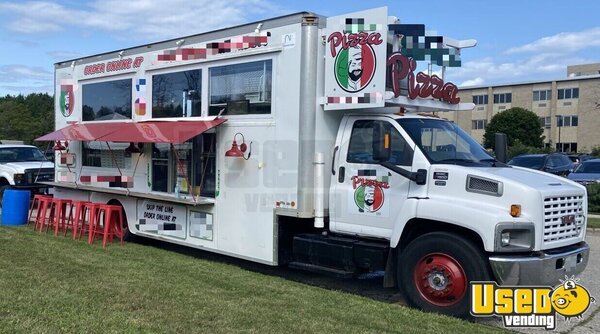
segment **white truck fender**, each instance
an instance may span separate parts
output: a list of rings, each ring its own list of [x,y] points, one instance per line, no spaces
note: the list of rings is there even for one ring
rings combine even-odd
[[[408,221],[416,216],[419,203],[419,199],[413,198],[405,201],[394,225],[391,236],[390,243],[390,247],[395,248],[398,244],[403,231],[405,226]]]
[[[481,203],[476,207],[471,203],[463,203],[457,206],[456,199],[449,201],[445,201],[433,199],[408,199],[403,207],[392,232],[390,243],[390,247],[396,247],[398,244],[407,222],[413,218],[427,219],[461,227],[475,232],[480,238],[486,251],[494,251],[494,236],[495,226],[498,222],[507,221],[511,221],[506,219],[506,213],[497,208],[491,207]]]
[[[10,185],[14,185],[15,183],[14,184],[13,174],[10,174],[5,171],[0,171],[0,179],[5,179]]]

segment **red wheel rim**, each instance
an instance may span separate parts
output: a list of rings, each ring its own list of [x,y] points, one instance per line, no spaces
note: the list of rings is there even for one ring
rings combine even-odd
[[[467,290],[467,277],[460,263],[450,256],[442,253],[433,253],[425,256],[418,261],[414,271],[414,279],[416,287],[421,296],[431,304],[442,307],[447,307],[460,302],[465,295]]]

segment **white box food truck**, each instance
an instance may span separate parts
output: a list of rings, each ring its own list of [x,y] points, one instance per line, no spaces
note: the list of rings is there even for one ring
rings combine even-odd
[[[409,303],[422,309],[463,316],[469,312],[469,281],[494,280],[501,284],[555,284],[559,278],[580,273],[587,265],[589,248],[585,242],[587,207],[586,188],[568,180],[542,172],[507,166],[497,161],[453,122],[421,113],[470,110],[474,104],[459,102],[456,86],[435,75],[416,72],[418,57],[442,59],[444,65],[458,61],[459,49],[442,37],[424,36],[422,25],[405,25],[389,16],[385,7],[328,18],[305,12],[234,27],[72,60],[55,64],[56,96],[56,131],[38,139],[59,142],[56,160],[55,196],[122,205],[126,214],[126,223],[129,233],[272,265],[282,265],[346,277],[369,271],[385,271],[384,285],[401,287]]]

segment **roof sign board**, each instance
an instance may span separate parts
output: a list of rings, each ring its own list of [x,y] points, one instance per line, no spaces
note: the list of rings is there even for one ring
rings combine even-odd
[[[385,82],[386,77],[387,23],[387,7],[327,18],[325,33],[326,42],[325,67],[325,87],[324,110],[330,110],[366,108],[384,106]]]

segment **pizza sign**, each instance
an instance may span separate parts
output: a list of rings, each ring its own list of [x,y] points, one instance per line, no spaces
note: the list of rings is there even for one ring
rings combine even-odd
[[[369,84],[374,77],[377,63],[377,58],[372,45],[379,45],[383,43],[380,33],[369,33],[363,32],[351,34],[343,34],[340,32],[333,32],[327,40],[330,46],[331,57],[335,58],[334,67],[334,75],[338,84],[344,91],[352,93],[361,91]]]
[[[387,33],[387,9],[383,7],[364,11],[328,18],[324,36],[326,44],[325,67],[325,95],[323,101],[325,110],[338,110],[383,107],[384,103],[386,73]]]
[[[390,188],[389,179],[389,175],[377,175],[377,170],[358,170],[357,175],[351,176],[352,185],[354,192],[352,199],[358,211],[354,213],[365,214],[372,214],[388,216],[385,195],[385,190]]]

